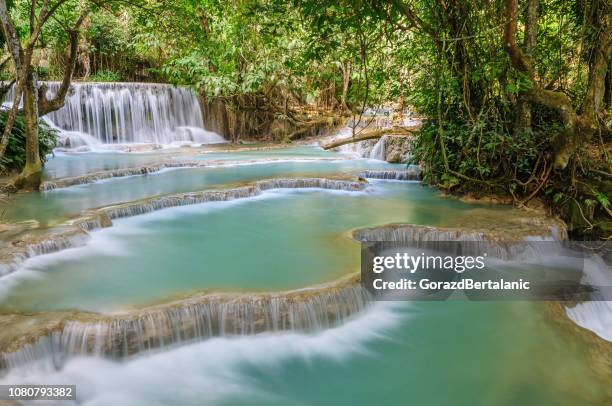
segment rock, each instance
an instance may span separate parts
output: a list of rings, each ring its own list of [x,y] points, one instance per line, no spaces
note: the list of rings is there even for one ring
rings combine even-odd
[[[411,157],[413,137],[402,135],[387,135],[384,137],[385,147],[385,160],[390,163],[405,163],[409,161]]]

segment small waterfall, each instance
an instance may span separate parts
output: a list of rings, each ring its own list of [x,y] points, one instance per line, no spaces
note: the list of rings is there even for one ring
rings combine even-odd
[[[385,161],[385,144],[384,137],[381,137],[378,141],[374,140],[368,140],[346,144],[334,149],[340,152],[364,158],[368,158],[381,160]],[[353,137],[353,130],[350,126],[346,126],[337,133],[335,137],[333,137],[334,140],[347,139]]]
[[[386,160],[385,147],[385,137],[381,137],[377,143],[374,146],[369,156],[371,159],[375,159],[379,160],[384,161]]]
[[[19,344],[12,343],[13,350],[0,354],[0,369],[8,370],[42,360],[51,361],[58,368],[66,358],[81,355],[92,355],[115,359],[124,359],[139,353],[206,339],[217,336],[251,335],[265,332],[294,331],[306,333],[316,332],[339,325],[366,308],[371,301],[369,294],[360,286],[358,278],[353,277],[325,286],[280,293],[260,294],[208,294],[124,314],[107,316],[89,313],[57,313],[57,320],[48,321],[49,315],[45,315],[40,322],[33,316],[22,323],[41,324],[27,328],[35,337],[18,337]]]
[[[42,182],[39,188],[40,191],[50,191],[61,188],[92,183],[111,178],[133,176],[143,175],[155,173],[164,169],[175,168],[191,168],[207,165],[202,162],[178,161],[174,162],[166,162],[154,165],[150,165],[138,167],[119,169],[90,173],[85,175]]]
[[[176,131],[179,135],[179,140],[186,140],[197,143],[204,144],[215,144],[224,143],[227,141],[217,133],[200,128],[183,126],[181,126],[176,128]]]
[[[155,197],[139,201],[92,210],[82,217],[71,220],[57,230],[51,230],[43,236],[22,236],[17,244],[8,244],[4,247],[0,247],[0,276],[15,271],[22,262],[28,258],[77,246],[82,245],[88,237],[87,231],[91,231],[101,228],[111,226],[113,219],[135,216],[167,208],[219,201],[226,201],[257,196],[267,190],[276,189],[301,188],[313,188],[348,191],[362,191],[366,186],[367,182],[336,179],[316,178],[280,178],[260,181],[250,185],[232,189],[217,191],[204,191]]]
[[[70,228],[42,237],[31,236],[32,242],[16,244],[8,244],[0,249],[0,276],[13,272],[26,260],[32,257],[60,251],[77,246],[83,245],[89,236],[80,228]],[[29,238],[21,236],[20,240]]]
[[[371,139],[366,141],[356,142],[343,145],[337,148],[338,151],[344,153],[354,156],[362,158],[369,158],[372,150],[375,144]]]
[[[166,208],[182,206],[218,201],[226,201],[256,196],[267,190],[276,189],[301,188],[316,188],[332,190],[355,191],[362,191],[367,183],[355,181],[318,178],[297,178],[295,179],[275,179],[259,181],[253,185],[220,191],[210,191],[196,192],[151,198],[143,201],[100,209],[98,213],[102,213],[110,219],[129,217],[152,212]]]
[[[42,182],[38,190],[46,192],[58,189],[79,185],[89,184],[113,178],[148,175],[167,169],[194,168],[213,168],[259,164],[285,162],[339,161],[339,158],[322,158],[302,158],[298,159],[276,158],[271,158],[255,159],[231,161],[232,160],[190,161],[177,160],[171,161],[167,161],[156,164],[94,172],[72,177],[59,178]]]
[[[612,342],[612,301],[606,299],[610,299],[609,288],[612,284],[612,269],[600,255],[592,255],[584,261],[584,283],[591,286],[598,286],[603,287],[603,292],[597,289],[589,293],[591,301],[586,301],[572,305],[568,305],[565,310],[568,317],[576,324],[595,333],[600,337],[608,341]]]
[[[135,83],[73,83],[65,101],[64,107],[45,116],[45,121],[54,128],[60,129],[65,146],[76,147],[84,145],[138,143],[146,143],[169,144],[182,141],[201,143],[221,143],[225,141],[221,136],[203,129],[203,117],[197,97],[189,89],[163,84]],[[48,90],[48,97],[52,97],[58,90],[60,82],[47,82]],[[12,100],[12,95],[8,94],[7,100]]]
[[[413,242],[424,241],[428,242],[435,241],[485,241],[486,238],[483,232],[477,232],[465,231],[457,229],[443,228],[406,224],[390,224],[382,226],[358,229],[353,232],[353,237],[359,241],[383,241],[406,242]]]
[[[368,170],[358,175],[366,179],[398,180],[408,181],[421,180],[421,172],[419,167],[412,166],[406,170],[402,171],[388,171],[382,170],[380,171]]]
[[[550,229],[549,240],[543,240],[529,237],[521,238],[495,231],[465,230],[461,229],[424,226],[409,224],[391,224],[376,227],[353,230],[353,238],[361,242],[405,242],[408,246],[432,248],[432,243],[438,243],[442,252],[447,248],[454,249],[458,247],[452,243],[448,246],[447,242],[467,242],[461,246],[461,254],[477,256],[486,252],[489,257],[505,260],[514,260],[535,259],[543,257],[540,244],[544,241],[548,242],[545,253],[550,254],[550,249],[560,248],[560,241],[555,239],[555,231]]]

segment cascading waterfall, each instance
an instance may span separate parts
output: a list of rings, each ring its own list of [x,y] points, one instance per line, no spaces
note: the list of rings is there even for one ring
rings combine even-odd
[[[339,147],[335,150],[345,153],[364,158],[368,158],[381,160],[385,161],[385,144],[384,137],[381,137],[378,141],[370,140],[346,144]],[[349,138],[353,136],[353,130],[349,125],[339,131],[334,138],[336,140]]]
[[[209,144],[226,142],[223,138],[217,134],[203,129],[203,119],[199,103],[195,95],[189,89],[163,84],[135,83],[73,83],[65,101],[64,107],[45,116],[47,123],[53,127],[59,129],[65,146],[74,147],[84,145],[138,143],[147,143],[168,144],[179,141]],[[47,82],[49,98],[59,89],[59,82]],[[6,100],[12,100],[11,91]]]
[[[411,165],[410,167],[405,170],[401,171],[393,170],[381,170],[377,171],[373,170],[368,170],[358,175],[361,177],[367,179],[397,180],[407,181],[411,181],[420,180],[421,176],[421,171],[419,167],[415,165]]]
[[[203,161],[171,160],[154,164],[140,166],[127,168],[114,169],[103,171],[87,173],[82,175],[64,178],[59,178],[42,182],[38,190],[47,192],[58,189],[79,185],[95,183],[107,179],[134,176],[148,175],[168,169],[193,168],[213,168],[239,166],[255,164],[288,162],[287,158],[271,158],[240,160],[234,161],[228,160],[218,161],[214,160],[210,161]],[[333,161],[337,161],[340,159],[335,157],[333,158],[308,158],[292,159],[289,161],[296,162]]]
[[[489,257],[504,260],[536,259],[543,257],[539,243],[546,241],[550,243],[545,248],[556,248],[560,240],[555,230],[550,229],[546,240],[530,237],[519,238],[508,235],[503,231],[496,232],[424,226],[409,224],[390,224],[376,227],[359,229],[353,232],[353,239],[362,242],[392,242],[405,243],[413,247],[429,247],[438,246],[443,253],[448,248],[456,250],[457,246],[448,242],[467,242],[461,246],[461,254],[477,256],[486,252]]]
[[[608,297],[597,289],[594,289],[590,294],[591,301],[586,301],[566,307],[566,313],[568,317],[578,325],[594,332],[605,340],[612,341],[612,301],[606,300]],[[603,286],[608,287],[612,285],[612,267],[605,263],[602,257],[595,255],[590,255],[584,262],[584,283],[593,286]]]
[[[202,162],[180,161],[174,162],[164,162],[159,164],[149,165],[139,167],[118,169],[91,173],[85,175],[42,182],[39,188],[40,191],[49,191],[72,186],[93,183],[101,180],[113,178],[151,174],[165,169],[178,168],[193,168],[207,165]]]
[[[48,235],[30,237],[32,241],[28,241],[28,237],[22,236],[18,244],[8,244],[4,247],[0,246],[0,275],[8,274],[15,271],[23,261],[34,256],[55,252],[83,244],[87,237],[86,231],[91,231],[112,225],[112,220],[139,215],[167,208],[198,204],[209,202],[226,201],[257,196],[268,190],[277,189],[296,189],[315,188],[331,190],[352,191],[361,191],[367,186],[367,182],[338,179],[314,178],[280,178],[259,181],[247,186],[217,191],[203,191],[154,197],[134,202],[106,207],[86,213],[84,217],[74,219],[65,224],[55,231],[50,231]]]
[[[26,316],[13,314],[11,322],[14,327],[5,339],[4,352],[0,354],[0,369],[11,369],[42,360],[50,361],[56,366],[61,366],[64,360],[73,356],[88,355],[117,359],[123,359],[139,353],[218,336],[249,335],[270,331],[316,332],[342,324],[355,314],[366,308],[371,301],[369,294],[360,286],[358,276],[351,276],[332,283],[311,288],[275,293],[201,293],[167,303],[117,314],[107,315],[85,312],[44,312]],[[314,178],[281,178],[259,181],[247,186],[221,191],[206,191],[150,198],[141,201],[94,210],[85,217],[70,221],[52,236],[38,236],[32,244],[22,242],[12,258],[23,260],[33,256],[57,251],[81,243],[88,236],[85,231],[110,226],[113,219],[136,215],[166,208],[215,201],[224,201],[256,196],[267,190],[282,188],[316,188],[352,191],[361,191],[366,186],[365,182],[336,179]]]
[[[364,290],[355,278],[332,285],[283,293],[261,294],[217,294],[205,295],[122,315],[106,316],[95,314],[72,315],[65,318],[60,315],[53,322],[41,321],[40,335],[32,342],[24,344],[14,351],[0,354],[0,369],[8,370],[42,360],[51,360],[58,368],[66,358],[82,355],[92,355],[115,359],[123,359],[139,353],[218,336],[250,335],[265,332],[285,331],[316,332],[342,324],[355,314],[366,308],[371,301],[369,294]]]
[[[88,238],[84,228],[68,228],[39,239],[34,242],[19,244],[8,244],[4,247],[0,247],[0,276],[16,271],[23,262],[29,258],[56,252],[83,245]],[[99,229],[104,225],[102,221],[98,220]]]
[[[374,146],[371,152],[370,153],[370,158],[384,161],[385,159],[385,138],[384,136],[379,139],[379,140]]]
[[[220,191],[210,191],[196,192],[152,198],[142,201],[104,208],[97,213],[102,214],[111,220],[119,218],[129,217],[148,213],[166,208],[184,206],[209,202],[226,201],[257,196],[265,191],[275,189],[290,189],[313,188],[348,191],[361,191],[366,187],[366,183],[355,181],[318,178],[300,178],[290,179],[281,178],[259,181],[253,185]]]

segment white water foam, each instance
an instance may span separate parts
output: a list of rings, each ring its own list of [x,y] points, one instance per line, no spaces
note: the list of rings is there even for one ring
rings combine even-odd
[[[84,245],[46,254],[30,257],[20,264],[18,269],[0,278],[0,300],[6,299],[14,288],[20,284],[37,278],[41,284],[49,283],[47,271],[45,270],[51,266],[64,263],[67,261],[75,261],[95,255],[118,257],[129,254],[125,249],[122,243],[122,237],[129,236],[140,236],[147,231],[142,228],[133,225],[128,227],[111,227],[95,232],[90,233],[91,238],[86,241]]]
[[[595,291],[590,294],[595,301],[582,302],[573,307],[566,308],[566,313],[568,317],[578,325],[592,331],[605,340],[612,342],[612,301],[605,301],[600,292]],[[582,283],[597,287],[612,288],[612,268],[606,265],[602,257],[594,256],[584,261],[584,275]]]
[[[66,147],[81,150],[96,150],[107,144],[135,144],[182,145],[186,143],[197,145],[227,142],[218,134],[205,130],[203,117],[198,99],[190,89],[165,84],[145,83],[107,83],[73,82],[65,100],[64,107],[48,114],[44,118],[47,124],[59,131],[60,142]],[[45,82],[48,88],[47,96],[52,98],[59,88],[60,82]],[[14,86],[5,98],[4,105],[10,105],[14,92]]]
[[[277,189],[267,190],[258,195],[226,201],[213,201],[191,205],[171,207],[136,216],[117,219],[113,220],[113,226],[90,232],[90,238],[81,246],[27,258],[15,272],[0,278],[0,300],[5,299],[12,289],[21,282],[35,277],[43,279],[46,277],[45,268],[63,263],[67,261],[74,261],[97,255],[116,257],[130,254],[125,248],[123,242],[126,236],[138,238],[147,238],[144,236],[157,232],[153,229],[145,225],[159,221],[169,221],[190,214],[206,214],[217,211],[230,209],[257,201],[283,198],[287,196],[320,192],[334,194],[350,194],[365,193],[365,191],[348,191],[319,188],[298,189]]]
[[[379,161],[385,161],[385,152],[384,137],[381,137],[375,144],[373,140],[369,140],[346,144],[336,148],[339,152],[354,158],[367,158]],[[332,141],[336,141],[346,139],[353,136],[353,129],[349,126],[347,126],[339,130],[337,134],[331,138]]]
[[[373,341],[392,339],[393,330],[406,320],[406,303],[377,303],[367,311],[338,327],[314,334],[282,333],[265,333],[250,337],[219,338],[137,358],[123,363],[91,357],[79,357],[68,361],[61,370],[55,370],[52,365],[44,363],[13,370],[0,380],[0,384],[77,384],[78,404],[90,406],[107,405],[162,405],[173,404],[190,405],[215,404],[231,398],[247,399],[264,403],[272,401],[284,401],[278,395],[261,391],[242,370],[246,367],[259,369],[263,373],[293,360],[309,363],[319,359],[341,363],[354,356],[375,356],[366,346]]]
[[[372,149],[369,156],[372,159],[384,161],[385,159],[385,138],[383,135],[377,142]]]

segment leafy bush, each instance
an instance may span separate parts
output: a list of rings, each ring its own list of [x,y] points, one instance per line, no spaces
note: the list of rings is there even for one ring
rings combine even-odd
[[[26,144],[25,133],[25,125],[22,117],[17,117],[13,126],[5,154],[0,160],[0,173],[5,173],[12,170],[21,170],[25,165],[25,148]],[[47,155],[51,153],[53,149],[57,144],[57,132],[44,123],[40,121],[39,128],[39,149],[41,158],[44,164]],[[6,120],[7,116],[6,112],[0,112],[0,131],[4,130]]]
[[[97,74],[91,75],[88,79],[89,81],[96,82],[116,82],[121,81],[121,77],[119,73],[109,70],[101,70],[99,71],[95,73]]]

